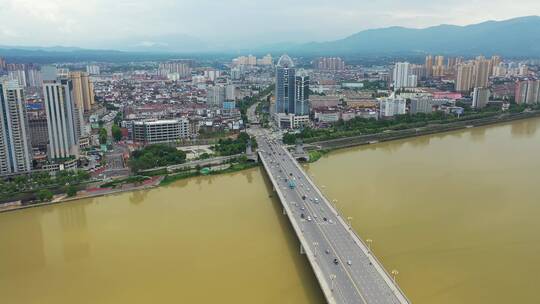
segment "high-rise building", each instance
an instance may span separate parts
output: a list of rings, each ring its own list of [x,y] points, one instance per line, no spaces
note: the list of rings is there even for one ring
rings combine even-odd
[[[490,94],[490,90],[487,88],[481,88],[475,87],[473,93],[473,98],[472,107],[476,109],[480,109],[484,108],[487,104],[489,100]]]
[[[32,162],[26,108],[22,86],[16,81],[11,80],[0,83],[0,175],[5,175],[28,172],[31,170]]]
[[[207,93],[207,104],[211,106],[219,107],[221,108],[226,98],[226,89],[224,86],[220,85],[216,85],[216,86],[209,87]]]
[[[257,65],[268,66],[272,65],[273,63],[273,59],[271,55],[269,54],[267,54],[267,55],[258,60],[257,61]]]
[[[458,92],[465,93],[469,93],[471,90],[473,86],[473,80],[474,66],[471,64],[466,63],[464,64],[460,64],[458,67],[457,72],[457,76],[455,86],[455,90]]]
[[[380,112],[379,113],[382,118],[393,117],[391,116],[406,114],[406,99],[398,95],[392,94],[391,96],[379,99]]]
[[[521,104],[529,104],[540,103],[540,80],[523,80],[516,83],[515,98],[516,103]]]
[[[295,113],[295,77],[296,71],[292,59],[287,55],[282,55],[278,61],[276,69],[276,85],[275,89],[276,103],[276,113],[282,113],[291,114]]]
[[[31,145],[33,149],[38,149],[43,151],[47,151],[48,139],[48,134],[47,119],[45,115],[36,115],[36,116],[28,118],[28,126]]]
[[[411,74],[416,76],[417,80],[427,79],[426,78],[426,70],[424,66],[422,65],[411,65]]]
[[[6,58],[0,57],[0,71],[2,71],[6,70],[7,66],[5,59]]]
[[[438,55],[439,56],[435,56],[435,66],[444,66],[444,56]]]
[[[407,62],[399,62],[395,64],[393,75],[394,85],[393,83],[394,89],[408,88],[417,86],[417,77],[411,73],[410,64]]]
[[[433,56],[431,55],[427,55],[425,61],[426,77],[428,78],[432,76],[433,70]]]
[[[179,77],[182,78],[190,77],[192,71],[190,63],[184,60],[173,60],[175,61],[171,61],[159,64],[158,71],[159,75],[165,77],[172,73],[178,73]]]
[[[487,87],[488,85],[489,77],[490,75],[489,70],[490,64],[490,60],[486,60],[485,58],[480,56],[475,60],[474,65],[474,82],[473,80],[474,87]]]
[[[340,71],[345,69],[345,62],[339,57],[320,57],[313,61],[313,68],[316,69],[321,70]]]
[[[79,156],[79,139],[77,135],[77,111],[76,106],[73,100],[73,86],[72,81],[66,78],[60,78],[52,79],[48,77],[43,79],[43,89],[44,103],[47,119],[47,124],[49,141],[48,154],[51,159],[55,159]]]
[[[296,73],[295,80],[295,107],[294,114],[300,116],[309,115],[310,111],[309,94],[309,75],[305,70],[301,69]]]
[[[86,68],[86,72],[91,75],[99,75],[100,73],[100,67],[97,65],[87,65]]]
[[[23,69],[20,69],[16,70],[11,70],[8,72],[8,76],[10,80],[12,80],[16,81],[23,87],[27,87],[26,75],[26,71]]]

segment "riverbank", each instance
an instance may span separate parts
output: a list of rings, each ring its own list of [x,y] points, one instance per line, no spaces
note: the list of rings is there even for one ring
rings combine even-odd
[[[492,125],[502,123],[538,117],[540,117],[540,111],[525,112],[512,114],[502,114],[498,116],[478,119],[474,120],[461,121],[445,124],[439,124],[429,125],[425,127],[393,131],[388,131],[380,133],[374,134],[340,138],[331,140],[314,142],[306,145],[310,146],[315,150],[332,150],[382,142],[427,135],[455,131],[480,126]]]
[[[0,213],[38,207],[70,202],[79,200],[135,191],[146,190],[163,186],[166,186],[176,181],[199,176],[227,174],[241,171],[253,168],[258,167],[258,163],[245,161],[243,162],[218,166],[218,169],[210,171],[206,174],[203,173],[199,170],[191,170],[157,176],[149,176],[144,182],[136,184],[125,184],[118,188],[104,187],[106,188],[93,188],[80,191],[76,196],[70,197],[64,194],[62,195],[58,195],[50,201],[24,205],[15,203],[7,204],[3,207],[0,207]]]
[[[313,148],[309,151],[310,157],[310,163],[316,162],[326,154],[334,150],[369,144],[374,144],[379,142],[390,141],[413,137],[449,132],[480,126],[492,125],[531,118],[540,117],[540,111],[511,114],[505,114],[500,116],[439,125],[429,126],[421,128],[379,133],[377,134],[343,138],[326,141],[317,142],[309,144],[307,148]],[[165,186],[179,180],[205,175],[198,170],[193,169],[174,173],[151,176],[151,185],[145,184],[138,186],[129,186],[120,189],[108,188],[101,189],[100,191],[95,190],[88,193],[85,189],[72,198],[65,195],[61,195],[49,202],[24,205],[9,205],[0,209],[0,213],[5,212],[73,201],[81,199],[90,198],[132,191],[145,190],[161,186]],[[225,168],[209,172],[208,175],[215,175],[232,173],[241,171],[259,166],[259,164],[245,161],[244,162],[234,163]],[[159,179],[159,182],[155,183],[155,178]]]

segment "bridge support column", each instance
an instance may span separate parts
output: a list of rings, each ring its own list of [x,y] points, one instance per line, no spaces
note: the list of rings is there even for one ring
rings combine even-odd
[[[301,255],[305,254],[305,251],[301,243],[300,245],[300,254],[303,254]]]

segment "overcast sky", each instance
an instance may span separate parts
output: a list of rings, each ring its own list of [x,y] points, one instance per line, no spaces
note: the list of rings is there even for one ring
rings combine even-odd
[[[500,20],[529,15],[540,15],[540,0],[395,0],[247,0],[0,0],[0,45],[75,46],[90,48],[105,48],[114,42],[133,43],[151,43],[155,37],[165,37],[173,35],[187,35],[204,41],[223,44],[240,42],[267,43],[339,39],[361,30],[389,26],[426,27],[443,23],[463,25],[490,20]]]

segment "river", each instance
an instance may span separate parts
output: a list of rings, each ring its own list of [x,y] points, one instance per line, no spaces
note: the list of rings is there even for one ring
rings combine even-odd
[[[237,173],[181,180],[170,186],[0,214],[0,295],[4,303],[321,303],[323,296],[305,258],[299,254],[299,246],[293,233],[260,168]],[[372,239],[372,249],[388,269],[398,269],[397,281],[414,303],[539,303],[540,296],[536,291],[537,274],[540,270],[540,186],[540,118],[334,151],[306,168],[330,199],[336,199],[338,207],[347,216],[353,216],[353,226],[362,237]]]

